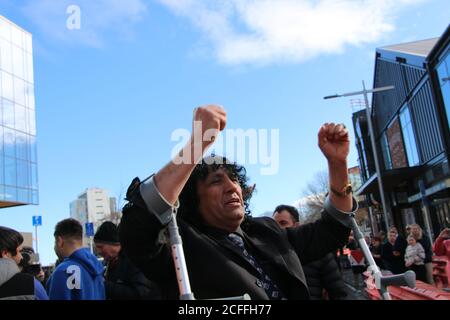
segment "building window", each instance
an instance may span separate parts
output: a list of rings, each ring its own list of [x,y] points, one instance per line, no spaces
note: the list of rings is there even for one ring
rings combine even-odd
[[[408,166],[407,158],[405,148],[405,144],[402,136],[402,132],[400,120],[397,116],[390,124],[386,132],[387,139],[389,146],[389,152],[391,156],[391,160],[392,168],[403,168]]]
[[[384,132],[381,139],[382,152],[385,166],[386,170],[392,169],[392,161],[389,148],[389,143],[388,141],[386,132]]]
[[[440,88],[446,113],[449,126],[450,128],[450,53],[448,52],[445,57],[440,63],[437,67],[437,75],[439,80]]]
[[[419,164],[419,159],[416,140],[414,135],[413,126],[409,109],[406,104],[400,111],[400,120],[405,147],[409,166],[414,166]]]
[[[359,146],[360,156],[359,161],[360,167],[362,170],[361,174],[364,180],[367,180],[369,176],[370,178],[370,173],[368,165],[367,157],[366,153],[367,151],[364,144],[364,141],[360,125],[359,119],[356,123],[356,129],[357,139]]]

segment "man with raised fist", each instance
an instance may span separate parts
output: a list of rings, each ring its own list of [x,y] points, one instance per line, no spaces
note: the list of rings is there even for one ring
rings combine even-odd
[[[154,175],[141,182],[138,178],[134,179],[127,192],[128,204],[124,207],[120,230],[120,237],[123,250],[148,278],[159,285],[165,298],[177,299],[179,294],[174,266],[169,245],[160,232],[171,220],[173,210],[177,210],[177,221],[182,239],[192,291],[197,299],[207,299],[240,296],[247,293],[252,299],[309,299],[309,294],[301,264],[317,259],[345,244],[350,231],[350,213],[356,211],[358,205],[352,197],[347,168],[347,158],[349,151],[349,137],[345,126],[328,122],[320,128],[318,135],[318,145],[328,162],[330,192],[325,202],[322,218],[313,223],[286,229],[280,228],[274,220],[268,217],[252,218],[248,208],[253,189],[248,183],[245,168],[229,161],[224,157],[212,156],[202,159],[205,152],[215,141],[219,133],[226,127],[227,119],[225,109],[216,105],[207,105],[194,110],[192,136],[176,157]]]

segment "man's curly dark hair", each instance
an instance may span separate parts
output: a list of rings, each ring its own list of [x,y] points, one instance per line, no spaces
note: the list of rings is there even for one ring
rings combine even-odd
[[[249,178],[247,177],[246,170],[243,166],[237,164],[229,161],[227,158],[213,155],[203,159],[201,163],[197,164],[182,191],[179,197],[180,205],[178,211],[178,215],[184,219],[194,225],[199,226],[203,225],[203,220],[198,210],[199,200],[197,190],[197,183],[206,179],[210,173],[214,172],[220,169],[224,169],[232,180],[239,182],[242,191],[245,213],[246,217],[250,216],[251,212],[249,208],[249,201],[254,190],[254,187],[248,185]]]

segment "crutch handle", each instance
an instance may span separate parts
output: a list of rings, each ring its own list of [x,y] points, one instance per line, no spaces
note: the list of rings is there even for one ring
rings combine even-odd
[[[414,288],[416,284],[416,274],[412,271],[410,270],[402,274],[395,275],[383,276],[380,278],[380,282],[382,286],[386,287],[391,285],[396,286],[407,286],[411,288]]]

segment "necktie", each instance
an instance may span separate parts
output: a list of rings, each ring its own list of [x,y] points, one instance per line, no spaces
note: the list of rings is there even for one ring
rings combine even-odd
[[[237,234],[232,233],[228,235],[228,239],[237,247],[239,248],[243,255],[246,260],[256,269],[260,276],[260,280],[262,284],[262,286],[271,300],[280,300],[284,298],[281,292],[277,287],[272,281],[268,275],[267,275],[253,256],[249,254],[245,247],[243,239]]]

